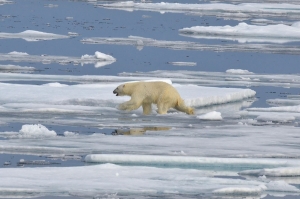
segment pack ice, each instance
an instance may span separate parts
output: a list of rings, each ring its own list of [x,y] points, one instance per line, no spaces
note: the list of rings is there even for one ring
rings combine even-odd
[[[263,42],[280,43],[284,43],[296,41],[300,41],[300,22],[294,22],[291,26],[282,24],[271,25],[261,26],[253,25],[249,25],[246,23],[240,23],[235,26],[207,26],[209,27],[203,26],[196,26],[189,28],[184,28],[179,30],[180,33],[185,36],[189,36],[197,38],[212,39],[221,39],[234,40],[240,43],[253,42]]]

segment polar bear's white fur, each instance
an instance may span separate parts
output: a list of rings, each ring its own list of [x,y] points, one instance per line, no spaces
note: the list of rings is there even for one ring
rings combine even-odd
[[[155,82],[138,82],[126,83],[118,86],[113,92],[117,96],[125,96],[123,95],[131,96],[131,100],[130,100],[119,105],[119,109],[122,110],[130,111],[138,109],[141,105],[143,108],[143,112],[146,116],[151,113],[151,104],[157,104],[159,114],[166,114],[170,108],[174,108],[180,111],[184,112],[188,114],[194,114],[194,109],[185,105],[184,102],[175,88],[169,84],[164,82],[157,81]]]

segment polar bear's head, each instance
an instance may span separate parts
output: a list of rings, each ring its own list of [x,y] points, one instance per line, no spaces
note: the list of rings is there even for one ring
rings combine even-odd
[[[125,86],[125,84],[122,84],[118,86],[113,92],[115,94],[117,95],[115,96],[123,96],[127,94],[124,92]]]

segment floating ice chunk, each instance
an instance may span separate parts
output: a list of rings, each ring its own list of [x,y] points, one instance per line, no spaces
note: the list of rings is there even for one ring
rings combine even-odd
[[[249,111],[253,111],[270,112],[295,112],[299,113],[300,111],[300,105],[296,105],[298,106],[284,106],[276,107],[260,108],[250,108],[246,109]]]
[[[171,64],[177,66],[195,66],[198,64],[195,62],[168,62],[168,64]]]
[[[95,57],[98,59],[109,60],[114,61],[117,60],[113,57],[109,55],[102,53],[98,51],[95,52]]]
[[[117,60],[113,57],[109,55],[96,51],[94,56],[90,55],[84,55],[80,58],[85,61],[85,60],[90,61],[88,60],[93,60],[95,59],[103,61],[101,62],[97,62],[95,65],[96,69],[97,68],[107,65],[111,64]]]
[[[45,40],[62,39],[69,38],[69,36],[62,35],[50,33],[48,33],[37,31],[31,30],[27,30],[19,33],[0,33],[0,39],[5,39],[18,38],[23,39],[27,41],[38,41]]]
[[[248,187],[229,187],[218,189],[213,191],[214,194],[221,195],[244,195],[242,196],[249,195],[260,195],[263,191],[267,189],[268,188],[264,185],[260,185],[262,186]]]
[[[198,119],[205,120],[221,120],[223,119],[220,112],[212,111],[214,112],[210,112],[203,115],[197,116]]]
[[[294,186],[287,183],[283,181],[272,181],[266,184],[267,190],[271,191],[282,192],[294,192],[299,193],[300,191],[299,189]]]
[[[279,2],[278,4],[274,3],[245,3],[234,5],[235,4],[217,3],[211,3],[207,4],[203,3],[196,4],[168,3],[160,2],[162,3],[141,3],[131,1],[119,2],[107,4],[103,4],[97,5],[109,9],[118,9],[128,11],[141,10],[154,11],[162,13],[170,12],[175,13],[191,13],[195,15],[205,15],[212,16],[223,17],[227,19],[241,19],[239,20],[250,18],[256,16],[256,17],[263,16],[285,16],[283,17],[289,16],[298,19],[297,14],[300,14],[300,5],[290,4]]]
[[[0,0],[0,6],[3,5],[8,4],[12,4],[13,2],[14,1],[4,0]],[[3,15],[2,14],[2,16],[3,16]]]
[[[119,83],[101,84],[89,84],[65,86],[60,84],[54,83],[43,85],[32,85],[6,84],[0,83],[0,89],[7,94],[3,95],[0,95],[0,101],[12,103],[27,103],[29,102],[39,104],[62,104],[69,105],[73,104],[72,102],[80,99],[83,102],[91,100],[98,100],[98,106],[104,106],[109,107],[114,106],[119,103],[127,101],[130,97],[116,97],[112,92],[117,86],[123,82]],[[186,85],[174,84],[175,89],[176,88],[187,105],[192,106],[206,106],[218,104],[222,104],[241,100],[255,96],[255,91],[248,89],[226,88],[204,87],[193,85]],[[155,80],[147,80],[150,81],[165,81],[171,84],[170,80],[157,79]],[[22,95],[22,98],[17,97]]]
[[[40,62],[44,64],[56,63],[64,65],[67,64],[72,64],[76,65],[81,64],[81,65],[88,64],[95,64],[95,65],[99,64],[103,64],[102,61],[106,64],[110,64],[114,62],[115,62],[115,58],[109,55],[105,56],[105,54],[102,55],[104,57],[101,57],[102,52],[99,54],[99,52],[95,52],[95,55],[83,55],[82,57],[70,57],[64,56],[38,55],[30,55],[26,53],[13,51],[14,52],[6,53],[0,53],[0,61],[5,61],[26,62]],[[96,55],[100,55],[99,56],[98,58]]]
[[[137,46],[138,50],[142,50],[144,46],[150,46],[169,49],[174,50],[194,50],[205,51],[210,50],[208,51],[223,52],[230,51],[256,52],[268,53],[289,54],[300,54],[300,48],[297,46],[287,46],[271,44],[237,44],[215,45],[203,44],[195,42],[181,41],[173,41],[157,40],[149,38],[138,37],[134,36],[131,36],[127,38],[120,38],[100,37],[86,38],[81,40],[82,43],[87,44],[105,44],[124,45],[128,45]],[[142,43],[142,45],[138,44]]]
[[[59,6],[55,4],[47,4],[45,5],[44,6],[44,7],[53,8],[55,8]]]
[[[34,125],[23,125],[19,133],[18,137],[25,138],[45,137],[52,137],[57,135],[55,131],[48,130],[46,127],[40,124]]]
[[[0,70],[20,71],[32,71],[36,69],[33,67],[22,66],[14,65],[0,65]]]
[[[74,136],[78,135],[78,133],[71,132],[69,131],[65,131],[64,134],[65,137]]]
[[[285,116],[279,115],[269,114],[271,115],[261,115],[256,118],[256,120],[260,121],[264,121],[268,122],[266,121],[279,122],[291,122],[295,120],[295,117],[293,116],[288,116],[288,115],[284,117]]]
[[[249,188],[266,186],[264,182],[257,182],[248,180],[232,179],[211,178],[210,176],[214,174],[218,174],[218,171],[201,171],[192,169],[161,168],[120,166],[111,164],[96,165],[75,167],[63,167],[31,168],[17,168],[1,169],[0,172],[1,179],[0,184],[0,193],[4,195],[12,192],[19,197],[28,197],[29,192],[31,197],[46,195],[58,196],[65,195],[76,195],[84,193],[85,197],[92,198],[96,196],[102,198],[108,195],[117,196],[121,195],[134,196],[146,196],[150,195],[159,197],[163,194],[182,194],[186,196],[192,195],[200,193],[205,196],[211,196],[212,191],[228,187],[238,187]],[[123,186],[119,186],[121,182]],[[258,192],[257,196],[261,195]]]
[[[9,53],[8,54],[8,55],[12,55],[21,56],[25,56],[30,55],[28,53],[24,52],[13,51]]]
[[[194,85],[182,85],[174,84],[174,86],[178,91],[185,102],[188,106],[208,106],[216,104],[223,104],[225,103],[237,101],[255,96],[256,92],[250,89],[220,88],[206,87],[202,87]]]
[[[264,169],[252,170],[248,170],[239,172],[240,175],[246,175],[263,176],[280,177],[287,177],[300,176],[300,167],[284,167],[280,168]]]
[[[55,82],[51,83],[43,84],[43,86],[57,87],[65,87],[69,85],[58,83],[60,82]]]
[[[296,41],[300,41],[300,26],[297,26],[297,24],[291,26],[282,24],[271,25],[261,26],[253,25],[249,25],[243,22],[238,24],[237,26],[208,26],[210,27],[204,26],[196,26],[189,28],[184,28],[179,30],[180,33],[186,36],[191,36],[199,38],[205,38],[210,39],[214,38],[219,39],[223,39],[236,40],[241,43],[250,42],[262,42],[283,43]]]
[[[225,71],[227,72],[225,73],[236,74],[252,74],[254,73],[247,71],[249,70],[237,69],[229,69]]]
[[[68,32],[68,35],[72,37],[80,36],[79,35],[79,34],[75,32]]]
[[[125,164],[123,163],[130,164],[145,164],[149,165],[153,164],[166,165],[194,165],[201,166],[211,164],[211,166],[229,165],[232,167],[236,166],[239,167],[243,165],[265,164],[266,165],[286,164],[286,161],[277,161],[269,159],[256,159],[222,158],[215,158],[203,157],[181,156],[170,156],[148,155],[142,155],[120,154],[90,154],[85,157],[85,162],[94,163],[104,163]]]

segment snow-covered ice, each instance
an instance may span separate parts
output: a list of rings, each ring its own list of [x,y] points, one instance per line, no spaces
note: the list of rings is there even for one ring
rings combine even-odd
[[[236,158],[236,170],[242,170],[270,168],[288,166],[296,167],[300,165],[299,158],[298,148],[293,146],[298,146],[298,140],[294,138],[300,133],[298,127],[282,126],[278,125],[260,126],[254,126],[250,124],[238,125],[236,124],[219,126],[199,127],[190,118],[189,122],[193,122],[194,128],[147,128],[150,130],[144,130],[139,127],[139,136],[112,136],[102,134],[100,128],[96,133],[89,135],[63,136],[42,136],[38,137],[30,134],[26,137],[18,136],[20,132],[1,132],[0,136],[9,139],[5,140],[0,140],[0,153],[26,154],[47,155],[84,155],[97,152],[104,154],[124,154],[120,156],[126,159],[126,155],[147,155],[149,161],[152,161],[151,156],[155,155],[170,156],[181,156],[190,156],[203,157],[205,161],[212,160],[220,163],[218,167],[227,162],[233,166],[232,158]],[[207,157],[215,157],[215,159],[211,159]],[[266,160],[259,158],[270,158]],[[116,120],[111,122],[118,122]]]
[[[130,36],[127,38],[97,37],[85,38],[81,40],[82,43],[87,44],[104,44],[125,45],[129,45],[136,46],[137,50],[142,50],[144,47],[149,46],[171,49],[172,50],[191,50],[206,51],[225,52],[230,51],[228,52],[236,51],[249,52],[253,52],[285,54],[300,54],[300,50],[299,46],[272,44],[228,44],[219,45],[215,44],[205,44],[194,42],[184,41],[180,41],[156,40],[151,38],[147,38],[134,36]]]
[[[25,66],[13,65],[9,64],[11,65],[0,65],[0,71],[32,71],[36,69],[33,67]]]
[[[14,84],[0,83],[0,87],[1,91],[6,93],[6,95],[0,95],[0,101],[4,107],[6,103],[29,103],[44,104],[61,105],[59,104],[68,105],[75,105],[71,102],[75,100],[82,102],[92,100],[96,100],[98,103],[98,107],[102,103],[109,107],[113,107],[117,104],[128,100],[130,97],[116,97],[112,92],[115,88],[123,82],[118,83],[102,84],[63,85],[55,83],[40,85],[30,85]],[[210,105],[227,103],[246,99],[254,96],[255,92],[250,89],[226,88],[204,87],[193,85],[186,85],[174,84],[174,86],[179,92],[188,106],[208,106]],[[22,95],[22,98],[17,97]]]
[[[98,6],[110,9],[116,9],[128,11],[142,10],[145,11],[154,11],[162,13],[187,13],[195,15],[201,15],[214,16],[240,20],[247,19],[253,17],[288,17],[294,19],[299,19],[300,5],[295,4],[283,3],[243,3],[235,5],[236,4],[220,3],[216,3],[190,4],[161,2],[159,3],[142,3],[131,1],[126,1],[124,2],[120,2],[105,4],[99,4]]]
[[[175,66],[195,66],[198,64],[194,62],[169,62],[167,63]]]
[[[254,190],[261,190],[255,194],[259,196],[263,194],[283,192],[298,193],[299,189],[285,183],[263,182],[235,179],[214,178],[209,177],[219,172],[192,170],[194,169],[162,168],[120,166],[112,164],[104,164],[81,167],[73,167],[69,168],[59,167],[37,168],[6,168],[0,170],[1,179],[0,186],[0,193],[13,194],[24,197],[29,195],[33,197],[48,195],[69,196],[67,195],[86,197],[108,197],[109,195],[134,197],[139,196],[149,196],[157,194],[163,196],[179,196],[192,197],[200,192],[207,197],[213,197],[217,195],[228,195],[228,189],[235,190],[229,194],[238,197],[242,195],[252,195]],[[227,190],[227,193],[222,192],[221,190]]]
[[[23,62],[40,62],[44,64],[57,63],[62,65],[71,64],[77,65],[80,64],[82,65],[87,64],[95,64],[95,67],[98,67],[110,64],[116,61],[116,59],[109,55],[104,54],[97,51],[96,50],[95,55],[84,55],[80,57],[55,56],[53,55],[31,55],[25,52],[21,52],[13,51],[14,52],[6,53],[0,53],[0,61],[4,61]]]
[[[31,30],[27,30],[19,33],[8,33],[0,32],[0,39],[10,39],[14,38],[19,39],[23,39],[30,42],[33,41],[54,40],[52,39],[64,39],[69,38],[69,36],[56,34],[52,33],[48,33],[39,31]]]
[[[249,25],[243,22],[235,26],[228,26],[230,25],[222,26],[194,26],[190,28],[184,28],[179,30],[180,33],[185,36],[189,36],[197,38],[212,39],[224,39],[238,41],[239,43],[254,42],[260,42],[281,43],[292,42],[296,41],[300,41],[300,23],[298,22],[293,23],[291,26],[282,24],[270,25],[261,26],[253,25]]]

